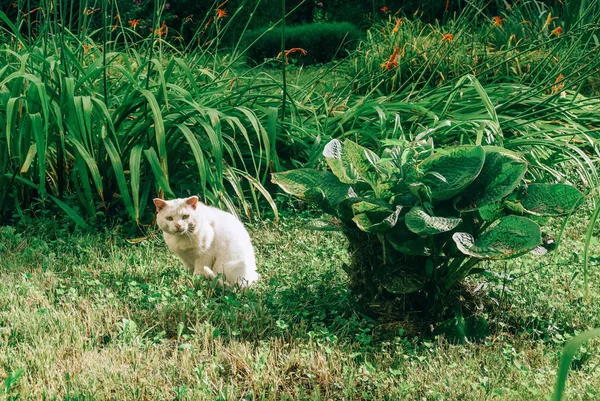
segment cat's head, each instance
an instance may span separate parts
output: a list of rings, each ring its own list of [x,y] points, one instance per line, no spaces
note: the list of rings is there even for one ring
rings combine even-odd
[[[197,212],[199,203],[197,195],[187,198],[183,198],[166,201],[161,199],[155,198],[153,201],[156,207],[157,215],[157,222],[160,229],[165,232],[176,235],[181,235],[193,233],[198,225],[199,213]]]

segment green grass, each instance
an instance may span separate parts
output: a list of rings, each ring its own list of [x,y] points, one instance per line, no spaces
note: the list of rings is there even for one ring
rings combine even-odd
[[[243,293],[222,290],[203,278],[189,276],[158,236],[137,244],[127,243],[118,228],[98,233],[69,233],[56,222],[23,222],[20,233],[9,227],[0,228],[0,373],[5,399],[56,399],[89,400],[126,399],[151,400],[174,399],[295,399],[545,400],[553,392],[562,346],[574,333],[600,325],[599,259],[592,257],[589,275],[591,302],[585,301],[581,270],[585,217],[580,212],[569,226],[555,267],[549,266],[553,256],[492,265],[474,299],[484,304],[492,334],[483,342],[460,345],[412,331],[410,322],[380,323],[360,314],[348,289],[341,264],[348,259],[342,235],[302,230],[305,218],[288,218],[278,225],[268,222],[252,224],[250,231],[256,247],[261,282]],[[600,344],[593,340],[576,354],[566,389],[566,399],[587,400],[600,397]],[[598,254],[599,245],[594,244],[591,255]]]

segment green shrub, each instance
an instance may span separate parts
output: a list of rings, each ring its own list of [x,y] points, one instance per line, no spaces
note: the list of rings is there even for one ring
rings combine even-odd
[[[360,37],[357,27],[349,23],[328,23],[323,22],[290,27],[286,28],[286,49],[299,48],[306,50],[307,54],[303,56],[296,54],[292,57],[297,57],[298,62],[304,64],[326,63],[331,61],[335,58],[346,56],[346,52],[355,48]],[[247,52],[248,58],[255,63],[262,63],[266,59],[271,59],[277,57],[281,50],[281,36],[279,28],[275,28],[264,33],[264,29],[249,31],[245,37],[246,44],[250,44],[256,41]]]
[[[79,225],[85,227],[102,215],[123,217],[125,211],[130,221],[143,225],[152,219],[149,199],[163,194],[169,198],[198,193],[210,204],[219,204],[234,212],[241,209],[249,216],[252,208],[260,213],[258,201],[261,193],[276,208],[262,184],[266,179],[275,149],[273,124],[267,130],[267,123],[276,119],[276,109],[249,109],[245,101],[246,89],[232,86],[228,78],[219,77],[228,71],[219,58],[208,55],[185,55],[181,57],[161,51],[162,41],[150,52],[142,53],[134,46],[122,51],[112,51],[108,44],[93,41],[89,36],[82,36],[82,43],[61,31],[48,38],[48,46],[38,36],[30,46],[15,31],[12,41],[0,47],[0,125],[2,129],[0,140],[0,221],[15,211],[30,208],[38,201],[56,204]],[[48,47],[60,45],[64,52],[44,55]],[[215,68],[208,66],[214,59]]]
[[[328,143],[323,152],[331,172],[312,169],[299,169],[273,174],[273,181],[290,194],[317,204],[326,212],[337,218],[337,224],[348,238],[352,262],[348,270],[354,291],[371,299],[381,292],[396,295],[423,292],[427,294],[447,293],[466,277],[476,272],[474,268],[480,261],[514,258],[531,252],[537,255],[548,252],[543,246],[540,226],[551,216],[568,215],[583,201],[583,195],[575,188],[567,184],[525,183],[523,179],[528,170],[528,163],[521,155],[498,146],[466,145],[434,150],[431,141],[389,140],[380,155],[349,140],[341,141],[334,139]]]

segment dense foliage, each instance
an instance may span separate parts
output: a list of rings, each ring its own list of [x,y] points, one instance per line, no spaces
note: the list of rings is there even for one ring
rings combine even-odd
[[[470,274],[480,261],[513,258],[531,252],[544,255],[540,225],[546,220],[539,217],[568,215],[582,203],[584,197],[576,188],[565,184],[523,183],[529,165],[520,155],[497,146],[466,145],[434,150],[432,143],[389,141],[381,156],[349,140],[342,142],[333,139],[325,148],[324,155],[331,172],[301,169],[274,174],[272,179],[288,193],[316,203],[339,220],[349,241],[353,262],[348,271],[359,293],[378,294],[381,287],[396,295],[426,290],[433,294],[438,290],[445,293]]]
[[[531,176],[539,182],[563,182],[588,188],[598,186],[597,99],[581,95],[593,92],[598,79],[597,43],[593,40],[594,25],[583,23],[597,14],[593,5],[579,9],[580,20],[556,19],[547,5],[530,1],[507,8],[501,19],[504,26],[496,26],[476,7],[469,7],[446,22],[427,25],[414,18],[393,16],[390,10],[377,10],[381,24],[370,30],[365,41],[346,60],[290,78],[271,67],[307,60],[324,62],[337,53],[341,57],[347,54],[332,37],[348,40],[359,35],[351,25],[329,23],[325,12],[313,16],[314,25],[287,27],[286,49],[276,62],[250,69],[242,62],[249,57],[273,60],[281,50],[281,32],[274,13],[272,29],[248,32],[255,18],[243,17],[251,4],[231,2],[210,4],[202,18],[191,18],[197,23],[191,43],[181,38],[168,19],[178,5],[163,2],[148,10],[149,3],[135,3],[121,9],[118,3],[102,3],[90,10],[87,3],[56,2],[30,13],[18,13],[15,20],[0,13],[3,24],[0,79],[0,121],[6,132],[0,139],[0,165],[2,169],[0,206],[5,220],[41,202],[47,207],[57,205],[81,226],[104,214],[141,223],[150,221],[146,202],[151,196],[200,193],[207,202],[250,213],[277,207],[271,199],[275,187],[268,185],[268,173],[296,167],[318,167],[324,145],[332,138],[349,139],[380,154],[387,140],[433,138],[437,147],[483,143],[519,152],[527,160]],[[237,41],[230,40],[237,20],[245,22]],[[523,16],[532,23],[513,31],[512,23]],[[147,21],[127,20],[134,9],[146,15]],[[305,3],[301,3],[286,21],[291,25]],[[312,7],[332,13],[334,2]],[[505,41],[520,41],[518,46],[503,48]],[[572,31],[552,34],[559,26]],[[14,7],[19,10],[30,5],[22,1]],[[74,14],[67,24],[59,17]],[[455,34],[443,40],[443,32]]]

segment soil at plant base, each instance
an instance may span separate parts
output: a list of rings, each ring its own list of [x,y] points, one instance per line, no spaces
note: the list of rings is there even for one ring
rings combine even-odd
[[[376,268],[383,265],[383,251],[381,243],[376,235],[354,231],[346,234],[349,241],[349,249],[351,260],[350,266],[343,266],[351,281],[350,289],[355,296],[362,313],[377,321],[378,337],[398,336],[399,331],[408,336],[430,336],[439,334],[439,327],[444,324],[452,326],[452,319],[458,319],[457,316],[465,321],[480,321],[484,312],[494,308],[495,304],[487,295],[486,291],[476,284],[461,282],[447,293],[443,294],[435,289],[423,290],[408,294],[398,295],[390,293],[377,283],[374,272]],[[419,262],[410,258],[402,262],[413,266]]]

